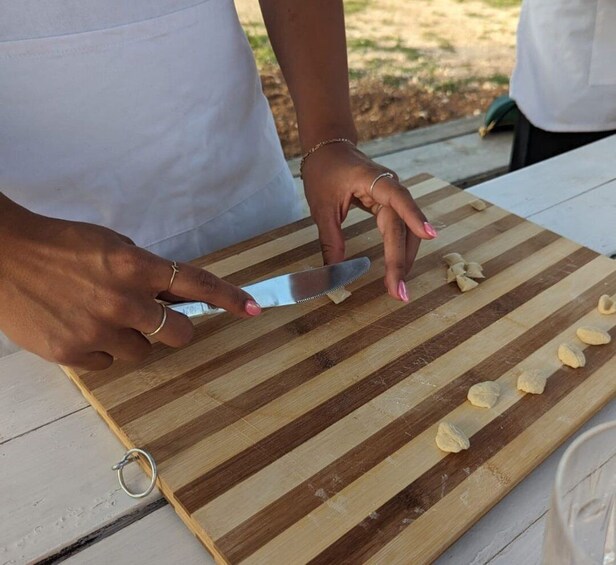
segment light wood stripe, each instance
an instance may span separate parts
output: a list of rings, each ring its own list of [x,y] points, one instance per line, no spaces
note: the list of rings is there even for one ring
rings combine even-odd
[[[528,281],[519,285],[515,277],[501,277],[500,281],[505,285],[497,295],[475,293],[475,300],[459,300],[461,296],[449,301],[447,310],[451,310],[455,303],[461,304],[461,320],[444,330],[447,325],[430,313],[440,310],[432,310],[427,301],[423,309],[416,302],[408,317],[416,321],[421,313],[427,313],[431,319],[422,324],[426,330],[425,335],[418,339],[414,328],[404,325],[403,329],[379,341],[376,361],[377,365],[367,363],[372,346],[365,348],[358,360],[352,358],[352,364],[360,363],[365,368],[354,367],[353,373],[365,372],[367,365],[369,379],[365,378],[346,388],[342,394],[333,397],[285,426],[279,426],[276,432],[260,441],[251,448],[177,490],[177,497],[190,513],[197,509],[325,428],[332,423],[404,378],[405,370],[415,353],[413,348],[407,355],[398,356],[399,341],[408,342],[410,346],[422,344],[421,350],[434,356],[441,355],[474,333],[475,328],[483,327],[504,315],[540,290],[554,284],[563,274],[566,269],[575,269],[589,261],[595,255],[585,250],[578,251],[580,258],[570,256],[555,265],[553,270],[543,268],[556,253],[554,248],[547,246],[536,254],[546,256],[538,273],[535,261],[522,260],[515,266],[516,274],[521,274]],[[489,306],[498,295],[504,303],[502,309],[494,309]],[[339,362],[331,371],[339,374],[349,369]],[[408,320],[401,320],[395,326],[402,325]],[[365,343],[376,343],[368,337]],[[435,329],[429,328],[431,321]],[[528,276],[534,270],[534,276]],[[383,381],[375,377],[382,376]]]
[[[184,521],[221,562],[246,563],[430,562],[434,558],[603,403],[616,394],[616,382],[608,377],[616,370],[615,345],[587,348],[587,368],[575,371],[561,367],[554,353],[560,339],[575,340],[575,328],[582,323],[598,324],[612,332],[616,319],[596,313],[597,295],[616,291],[616,264],[491,205],[481,213],[467,205],[473,197],[425,175],[414,179],[413,196],[441,232],[438,239],[422,244],[409,285],[412,300],[409,306],[389,299],[382,289],[382,244],[372,218],[352,209],[344,227],[349,256],[368,255],[375,267],[354,285],[352,297],[337,307],[322,299],[291,308],[272,309],[254,320],[240,321],[224,315],[198,323],[193,344],[176,352],[157,344],[145,364],[116,363],[111,369],[97,373],[69,374],[125,445],[150,448],[159,464],[159,485]],[[314,227],[307,219],[193,262],[240,284],[322,263]],[[487,279],[467,295],[445,283],[441,254],[455,251],[484,264]],[[472,436],[469,452],[446,456],[434,446],[435,429],[441,419],[453,420]],[[500,402],[492,411],[473,408],[464,400],[469,385],[487,378],[498,380],[505,386]],[[542,397],[523,396],[514,389],[518,369],[537,365],[552,373]],[[539,442],[535,435],[541,422],[550,430]],[[593,399],[578,412],[572,398]],[[495,488],[480,488],[480,478]],[[447,517],[457,517],[453,528]]]
[[[269,538],[276,532],[276,525],[305,515],[320,502],[313,495],[319,488],[330,494],[344,487],[350,480],[348,473],[358,473],[359,469],[354,463],[361,456],[364,467],[387,456],[392,448],[406,442],[415,422],[421,425],[421,417],[438,418],[439,412],[428,402],[422,402],[434,393],[445,407],[450,397],[457,403],[460,394],[464,397],[467,388],[487,375],[495,379],[509,366],[542,345],[554,324],[569,322],[591,307],[595,297],[587,293],[581,298],[582,291],[588,289],[587,272],[592,268],[592,264],[577,271],[514,311],[526,317],[531,332],[526,336],[524,327],[504,317],[416,373],[412,371],[406,379],[324,431],[259,473],[235,487],[194,514],[207,525],[215,540],[246,520],[242,527],[228,536],[229,541],[217,539],[221,546],[236,545],[242,537]],[[284,474],[287,467],[302,468],[301,478]],[[223,511],[229,507],[239,507],[238,511],[231,514]],[[568,290],[573,303],[563,296],[564,287]],[[272,475],[278,477],[275,488],[270,484]],[[447,369],[455,358],[456,372]],[[258,523],[268,523],[268,529],[258,529]]]

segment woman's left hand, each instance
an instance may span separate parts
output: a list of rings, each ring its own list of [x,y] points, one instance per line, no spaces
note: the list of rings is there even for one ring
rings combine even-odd
[[[345,244],[341,226],[352,203],[376,216],[376,224],[384,240],[385,285],[389,294],[399,300],[408,301],[405,279],[410,270],[418,250],[421,239],[434,239],[438,234],[416,204],[407,188],[400,183],[395,173],[371,160],[353,145],[342,142],[323,146],[308,157],[303,166],[304,189],[312,216],[318,226],[319,238],[325,264],[337,263],[345,259]],[[393,179],[386,176],[378,179],[370,192],[373,181],[383,173],[391,173]]]

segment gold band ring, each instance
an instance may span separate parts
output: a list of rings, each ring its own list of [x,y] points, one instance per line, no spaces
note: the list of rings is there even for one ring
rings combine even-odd
[[[171,265],[172,271],[173,271],[168,285],[167,290],[168,291],[170,290],[176,276],[179,272],[179,268],[176,261],[174,260]]]
[[[165,305],[161,303],[157,303],[162,307],[163,312],[161,321],[158,327],[153,331],[149,333],[144,333],[145,337],[150,337],[155,335],[162,330],[167,318],[167,309]]]
[[[387,178],[394,179],[394,175],[389,172],[385,172],[380,174],[373,180],[369,190],[369,194],[371,198],[375,198],[373,196],[373,191],[376,184],[381,178]]]

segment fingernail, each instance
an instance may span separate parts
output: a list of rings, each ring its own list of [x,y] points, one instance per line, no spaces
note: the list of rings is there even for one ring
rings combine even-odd
[[[405,301],[403,302],[408,302],[409,300],[407,292],[407,288],[404,281],[400,279],[398,286],[398,294],[401,300]]]
[[[428,222],[424,222],[423,226],[427,234],[433,238],[436,238],[438,235],[438,233],[434,227]]]
[[[245,311],[251,316],[255,316],[260,314],[262,310],[260,306],[253,300],[247,300],[245,303]]]

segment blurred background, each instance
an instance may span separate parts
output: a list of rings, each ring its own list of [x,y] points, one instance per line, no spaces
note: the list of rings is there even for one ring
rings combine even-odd
[[[508,92],[509,79],[515,59],[515,36],[521,0],[344,0],[345,9],[351,93],[354,114],[361,141],[484,112],[495,97]],[[266,96],[270,102],[286,156],[293,157],[300,153],[293,107],[271,49],[256,0],[235,0],[238,12],[256,56]]]

